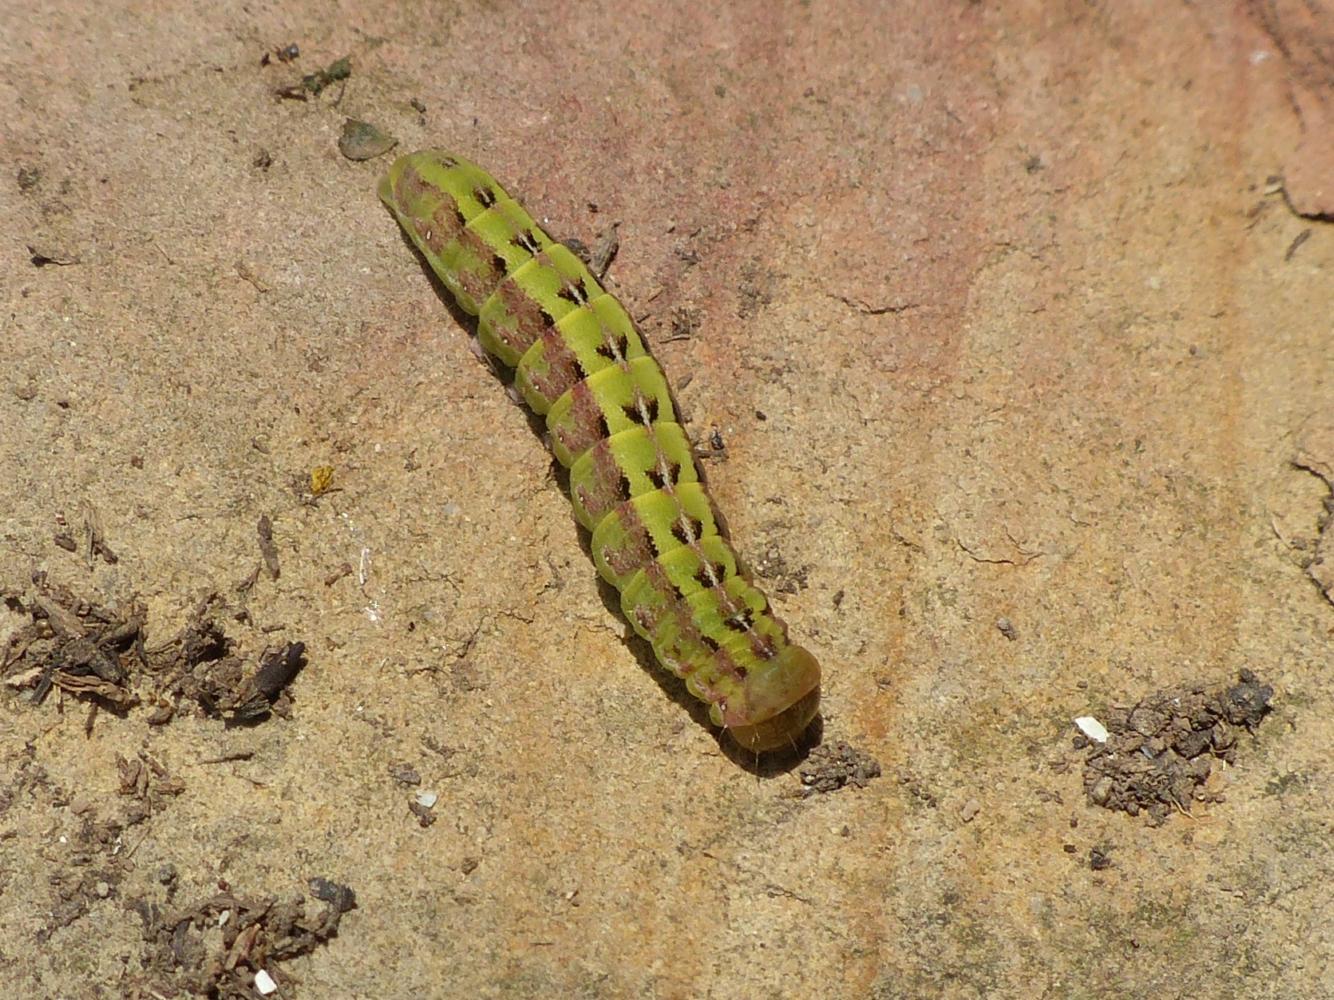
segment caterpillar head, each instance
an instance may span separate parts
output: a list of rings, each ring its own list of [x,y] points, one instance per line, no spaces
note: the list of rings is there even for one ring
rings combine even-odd
[[[736,723],[728,722],[727,733],[742,748],[757,752],[795,747],[799,739],[818,713],[820,697],[820,667],[814,656],[802,647],[791,645],[783,649],[765,670],[755,670],[746,678],[742,702],[745,706]]]

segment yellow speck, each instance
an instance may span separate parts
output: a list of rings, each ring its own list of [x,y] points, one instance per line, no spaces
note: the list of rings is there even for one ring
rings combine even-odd
[[[319,496],[326,492],[331,486],[335,467],[326,465],[313,468],[310,474],[310,491],[313,496]]]

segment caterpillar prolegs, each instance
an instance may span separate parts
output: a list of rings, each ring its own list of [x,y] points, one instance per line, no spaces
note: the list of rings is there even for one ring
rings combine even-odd
[[[785,626],[739,566],[703,484],[661,370],[618,299],[605,291],[573,251],[550,238],[487,172],[464,159],[438,150],[421,150],[394,161],[377,192],[463,311],[477,317],[477,337],[485,352],[514,374],[514,388],[537,415],[544,416],[553,454],[569,471],[569,492],[577,520],[591,533],[591,547],[598,573],[620,592],[622,611],[636,632],[650,643],[660,663],[683,679],[691,694],[709,705],[709,717],[743,747],[759,752],[794,745],[819,710],[820,667],[810,652],[789,642]]]

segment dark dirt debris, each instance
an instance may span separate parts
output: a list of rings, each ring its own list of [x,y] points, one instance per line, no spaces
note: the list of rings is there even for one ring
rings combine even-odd
[[[182,780],[170,774],[164,765],[144,751],[140,751],[135,758],[116,757],[119,780],[119,793],[131,800],[126,812],[126,825],[134,825],[163,809],[168,800],[184,792],[186,786]]]
[[[752,568],[761,577],[770,582],[778,593],[787,594],[796,594],[808,586],[810,567],[806,565],[795,566],[788,563],[781,548],[774,543],[763,549],[754,560]],[[774,526],[774,535],[780,534],[787,530],[787,525],[779,524]]]
[[[390,776],[400,783],[409,786],[416,786],[421,784],[421,776],[417,769],[406,763],[399,763],[390,768]]]
[[[32,702],[41,703],[53,688],[86,697],[94,703],[121,713],[139,702],[129,685],[130,664],[146,665],[143,641],[144,608],[136,602],[121,610],[79,598],[65,588],[47,583],[44,574],[38,574],[31,590],[24,595],[6,592],[0,595],[13,611],[30,615],[31,621],[13,634],[0,660],[0,671],[11,688],[33,687]]]
[[[314,897],[322,901],[333,904],[341,912],[347,912],[357,907],[355,891],[348,887],[321,877],[314,877],[309,880],[308,884],[310,891]]]
[[[284,717],[290,715],[290,701],[283,690],[304,664],[304,643],[288,643],[283,646],[266,648],[260,659],[258,668],[251,672],[242,658],[230,655],[202,663],[184,677],[179,690],[200,704],[208,714],[222,716],[233,722],[257,721],[272,713]]]
[[[1248,670],[1243,670],[1237,684],[1216,688],[1197,685],[1154,693],[1131,707],[1111,708],[1102,720],[1109,734],[1105,744],[1092,741],[1082,734],[1074,738],[1075,749],[1090,749],[1084,768],[1084,788],[1090,802],[1107,809],[1124,811],[1133,816],[1144,812],[1153,826],[1162,824],[1173,810],[1189,813],[1192,801],[1223,801],[1208,783],[1217,760],[1234,764],[1238,750],[1237,738],[1239,729],[1253,731],[1269,710],[1273,689]]]
[[[215,593],[198,605],[183,629],[166,644],[146,649],[146,611],[137,600],[121,607],[102,605],[49,582],[40,572],[25,593],[0,592],[0,596],[13,612],[30,615],[31,621],[16,631],[0,655],[0,675],[11,690],[32,689],[31,701],[41,703],[53,688],[88,701],[93,709],[105,708],[122,714],[144,700],[155,707],[147,722],[160,726],[172,719],[182,698],[195,702],[208,714],[224,716],[231,722],[250,722],[291,710],[286,688],[305,664],[305,644],[297,641],[268,647],[256,658],[237,654],[237,643],[227,635],[225,620],[249,621],[247,612],[229,606]]]
[[[275,580],[279,579],[281,572],[279,557],[273,536],[273,526],[271,520],[266,513],[260,517],[257,523],[257,534],[262,557],[270,579]]]
[[[591,254],[588,263],[590,268],[600,281],[604,279],[619,249],[620,243],[616,227],[620,224],[614,221],[609,229],[600,234],[598,241]]]
[[[305,664],[305,644],[293,641],[278,647],[266,647],[256,663],[236,653],[236,644],[227,636],[223,622],[229,617],[238,621],[249,620],[246,611],[230,607],[216,592],[203,599],[176,638],[153,652],[161,657],[156,666],[163,675],[158,694],[160,709],[152,721],[166,722],[176,702],[183,696],[198,703],[208,714],[222,716],[233,722],[252,722],[273,714],[284,717],[290,714],[290,700],[286,689]],[[165,708],[166,718],[158,717]]]
[[[1317,519],[1317,536],[1314,542],[1306,544],[1307,554],[1302,562],[1307,574],[1327,600],[1334,604],[1334,476],[1329,463],[1304,455],[1292,461],[1293,467],[1309,473],[1320,479],[1329,490]]]
[[[356,906],[353,890],[321,878],[311,880],[311,893],[325,902],[320,912],[307,916],[305,900],[298,896],[282,903],[272,897],[247,897],[228,890],[178,910],[164,913],[159,905],[140,899],[130,904],[144,922],[144,936],[149,945],[148,972],[160,996],[184,992],[226,1000],[254,1000],[256,975],[261,970],[278,982],[286,997],[296,996],[294,983],[274,967],[279,963],[306,954],[336,935],[342,915]]]
[[[278,88],[277,95],[283,99],[305,100],[318,95],[333,83],[345,80],[351,76],[352,70],[350,58],[345,56],[331,63],[326,67],[305,75],[299,83]]]
[[[832,792],[849,785],[859,788],[865,788],[870,780],[881,775],[881,766],[874,758],[843,741],[837,741],[814,748],[800,771],[803,795]]]
[[[19,800],[37,805],[62,832],[58,838],[51,836],[40,852],[45,877],[37,883],[45,898],[33,914],[41,914],[40,924],[34,928],[34,942],[41,947],[57,932],[76,923],[105,901],[119,899],[134,867],[131,858],[142,835],[131,843],[127,833],[185,789],[156,759],[141,751],[134,760],[118,759],[121,781],[119,809],[81,790],[58,784],[37,759],[37,749],[31,741],[4,754],[0,769],[0,817],[4,817]],[[0,890],[16,872],[12,869],[0,876]]]
[[[300,57],[299,43],[293,42],[269,52],[265,52],[261,58],[260,63],[261,67],[270,65],[275,59],[281,63],[289,63]]]
[[[617,228],[620,222],[613,222],[610,227],[599,234],[596,245],[591,248],[582,240],[574,236],[562,241],[588,266],[590,271],[600,280],[604,279],[609,268],[619,249],[620,243]],[[597,209],[590,205],[595,212]]]
[[[53,265],[58,266],[67,266],[80,263],[80,258],[74,254],[52,246],[45,246],[27,245],[32,265],[39,268]]]
[[[81,504],[80,514],[84,539],[84,554],[87,565],[91,568],[99,555],[108,564],[118,563],[118,557],[111,549],[105,540],[105,528],[99,510],[87,501]]]
[[[671,334],[662,342],[690,339],[698,329],[700,325],[700,320],[695,310],[685,306],[676,308],[671,317]]]

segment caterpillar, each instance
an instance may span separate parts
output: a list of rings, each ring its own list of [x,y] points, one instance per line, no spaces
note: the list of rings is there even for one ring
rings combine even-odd
[[[544,420],[552,454],[568,470],[569,494],[577,521],[591,534],[591,549],[598,573],[619,592],[624,618],[652,647],[659,663],[683,680],[691,695],[709,705],[709,718],[739,746],[757,753],[795,745],[819,710],[821,670],[813,654],[789,641],[786,627],[740,565],[703,482],[662,371],[618,299],[604,290],[575,252],[550,238],[486,171],[462,158],[433,148],[398,157],[380,181],[377,193],[463,312],[476,318],[476,340],[500,371],[513,374],[512,390]]]

